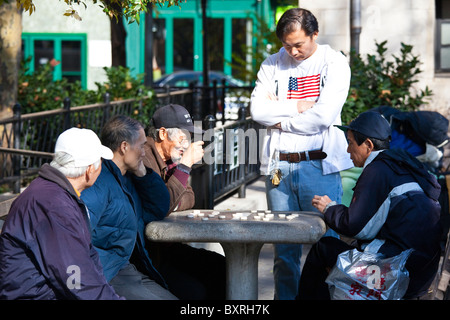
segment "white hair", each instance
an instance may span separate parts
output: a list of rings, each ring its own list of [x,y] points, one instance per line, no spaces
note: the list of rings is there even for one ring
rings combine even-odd
[[[65,152],[60,151],[55,153],[54,157],[50,165],[51,166],[59,170],[65,176],[69,178],[77,178],[81,176],[85,173],[89,166],[75,167],[73,156]],[[95,162],[93,164],[95,169],[98,169],[101,164],[101,160],[100,158]]]
[[[178,137],[180,133],[181,132],[186,133],[184,134],[189,133],[188,131],[183,129],[177,128],[166,128],[166,130],[168,137],[169,140],[172,141]],[[150,127],[148,131],[148,135],[154,139],[155,141],[159,142],[161,141],[159,137],[159,130],[161,129],[157,129],[153,127]]]
[[[178,128],[170,128],[166,129],[167,131],[169,140],[173,141],[177,137],[179,136],[180,132],[182,132],[182,130]]]

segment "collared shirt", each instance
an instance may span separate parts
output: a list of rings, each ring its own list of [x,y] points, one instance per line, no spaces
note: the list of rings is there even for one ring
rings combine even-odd
[[[364,164],[363,169],[368,165],[377,157],[379,153],[383,152],[385,150],[379,150],[375,151],[372,151],[366,160]]]

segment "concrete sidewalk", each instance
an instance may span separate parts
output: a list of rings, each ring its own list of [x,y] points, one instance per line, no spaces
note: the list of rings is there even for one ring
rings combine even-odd
[[[265,185],[264,178],[262,177],[246,187],[246,194],[245,198],[239,198],[237,194],[231,196],[214,207],[215,210],[225,211],[228,210],[234,211],[255,210],[267,210],[267,205],[265,193]],[[274,296],[273,263],[273,244],[264,244],[260,253],[258,269],[258,300],[273,300]],[[303,254],[301,260],[301,266],[303,266],[305,258],[310,249],[310,245],[303,245]],[[224,253],[219,244],[212,244],[209,249]]]

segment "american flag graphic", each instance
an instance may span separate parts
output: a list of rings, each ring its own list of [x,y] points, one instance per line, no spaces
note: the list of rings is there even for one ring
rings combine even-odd
[[[289,77],[289,84],[287,96],[287,99],[302,99],[314,97],[313,98],[319,97],[320,93],[320,74],[315,75],[302,77]]]

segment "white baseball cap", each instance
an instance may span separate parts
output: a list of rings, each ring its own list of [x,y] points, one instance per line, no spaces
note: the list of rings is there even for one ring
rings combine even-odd
[[[102,158],[109,160],[113,158],[113,152],[107,147],[103,145],[97,135],[91,129],[82,129],[74,127],[65,131],[61,134],[59,136],[56,142],[55,149],[55,153],[61,151],[71,155],[74,159],[74,163],[76,167],[81,167],[90,165]]]

